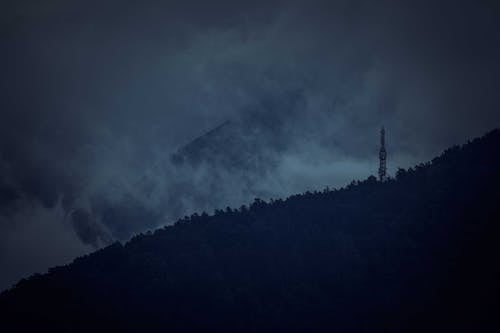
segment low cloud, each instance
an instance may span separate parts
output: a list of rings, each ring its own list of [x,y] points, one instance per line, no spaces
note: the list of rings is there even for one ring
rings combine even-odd
[[[183,215],[249,203],[254,197],[269,198],[310,190],[341,186],[376,173],[379,126],[386,125],[389,172],[428,159],[447,147],[500,125],[498,106],[500,41],[498,5],[484,0],[459,5],[454,2],[355,1],[273,2],[152,2],[138,6],[134,1],[50,1],[43,4],[27,0],[8,3],[0,18],[3,28],[0,58],[8,66],[0,79],[2,91],[0,133],[0,223],[3,277],[0,288],[27,273],[39,271],[115,240],[127,240],[132,234],[171,223]],[[173,163],[171,156],[199,136],[211,149],[193,153],[196,162]],[[216,140],[202,135],[226,121],[229,125]]]
[[[64,210],[59,203],[52,208],[47,208],[35,202],[25,203],[23,208],[8,217],[0,216],[0,222],[2,226],[2,231],[0,235],[0,267],[2,267],[2,274],[0,274],[0,286],[4,288],[12,285],[21,278],[29,276],[35,272],[45,272],[50,267],[71,262],[76,257],[91,251],[92,247],[82,243],[69,222]]]

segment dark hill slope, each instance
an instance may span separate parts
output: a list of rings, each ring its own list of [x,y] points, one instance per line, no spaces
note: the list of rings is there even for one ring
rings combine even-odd
[[[257,200],[248,208],[192,216],[151,234],[138,236],[123,246],[118,243],[88,256],[77,259],[71,265],[51,269],[48,274],[33,276],[0,296],[0,328],[9,327],[5,332],[23,331],[46,332],[128,331],[201,332],[278,332],[301,331],[353,332],[464,331],[475,332],[498,331],[499,282],[500,210],[500,131],[496,130],[461,147],[453,147],[429,163],[398,172],[397,179],[379,183],[373,177],[340,190],[309,193],[267,203]]]

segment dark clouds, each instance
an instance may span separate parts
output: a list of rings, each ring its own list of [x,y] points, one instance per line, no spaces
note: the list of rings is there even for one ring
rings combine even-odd
[[[390,171],[431,157],[447,146],[499,126],[500,25],[498,6],[494,1],[292,1],[204,1],[29,1],[4,1],[0,17],[1,102],[0,143],[0,265],[9,271],[0,288],[22,276],[63,261],[115,239],[127,239],[131,234],[171,222],[182,214],[245,203],[256,196],[271,197],[332,185],[338,186],[375,172],[378,128],[384,123],[387,129]],[[228,120],[232,125],[214,159],[180,167],[171,164],[171,154],[199,135]],[[232,167],[226,160],[240,160]]]

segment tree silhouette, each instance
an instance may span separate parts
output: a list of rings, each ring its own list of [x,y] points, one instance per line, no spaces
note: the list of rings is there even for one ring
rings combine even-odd
[[[349,332],[468,331],[479,332],[496,327],[499,272],[496,262],[500,235],[499,231],[500,158],[496,152],[500,144],[500,131],[496,130],[463,146],[454,146],[431,161],[406,170],[398,169],[395,179],[380,182],[373,176],[361,181],[354,181],[346,188],[309,192],[267,202],[257,199],[248,207],[217,209],[214,215],[196,213],[162,229],[136,236],[124,245],[118,243],[76,260],[71,265],[53,268],[47,274],[31,276],[0,296],[1,326],[9,331],[51,331],[55,332],[114,331],[134,332],[155,331],[188,332],[290,332],[329,331]]]

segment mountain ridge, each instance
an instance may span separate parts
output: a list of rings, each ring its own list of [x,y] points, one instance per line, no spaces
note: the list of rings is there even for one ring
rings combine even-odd
[[[33,276],[0,295],[0,310],[10,326],[78,332],[98,327],[102,330],[142,331],[163,328],[173,331],[330,331],[336,329],[343,332],[378,331],[413,331],[447,329],[485,331],[496,313],[494,285],[500,274],[491,262],[495,257],[495,243],[500,239],[497,225],[500,215],[496,200],[500,193],[500,158],[494,152],[500,145],[500,130],[496,129],[461,146],[453,146],[431,161],[406,170],[400,168],[394,178],[380,183],[373,175],[363,181],[354,181],[343,189],[309,192],[267,202],[257,199],[250,205],[237,209],[218,210],[212,215],[196,213],[162,229],[137,236],[125,244],[117,243],[89,255],[78,258],[71,264],[50,269],[48,274]]]

